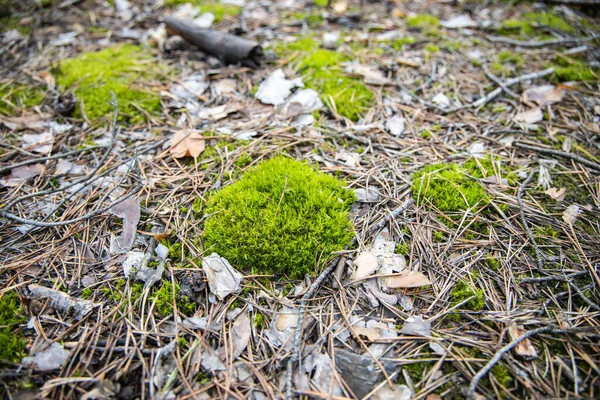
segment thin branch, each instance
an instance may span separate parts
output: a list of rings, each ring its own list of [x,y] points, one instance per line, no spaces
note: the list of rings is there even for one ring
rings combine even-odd
[[[584,158],[580,156],[562,151],[535,146],[529,145],[519,142],[514,142],[513,146],[524,149],[532,150],[539,153],[559,156],[573,160],[577,162],[595,170],[600,171],[600,164]]]
[[[537,265],[538,269],[542,269],[543,263],[541,253],[538,246],[533,234],[528,224],[525,214],[524,206],[522,197],[525,191],[526,186],[530,183],[536,171],[532,171],[527,178],[519,188],[517,192],[517,199],[519,204],[520,210],[521,220],[526,231],[529,241],[531,242],[535,252]]]
[[[502,37],[492,36],[488,36],[486,39],[491,42],[507,44],[521,47],[530,48],[538,48],[552,46],[577,46],[596,39],[600,37],[600,34],[597,34],[582,38],[574,38],[552,39],[540,41],[523,41]]]
[[[503,81],[492,73],[489,70],[486,66],[483,66],[483,69],[487,77],[494,82],[500,86],[504,92],[508,94],[510,96],[518,99],[520,96],[507,87]]]
[[[516,338],[506,346],[502,347],[478,373],[473,377],[467,393],[467,399],[473,399],[479,382],[484,376],[488,374],[493,367],[499,362],[503,355],[509,352],[521,342],[526,339],[537,334],[550,331],[554,331],[553,327],[547,326],[537,329],[531,330]]]

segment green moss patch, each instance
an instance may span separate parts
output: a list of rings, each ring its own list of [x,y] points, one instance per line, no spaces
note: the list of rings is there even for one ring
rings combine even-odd
[[[42,90],[30,88],[24,85],[5,84],[7,85],[0,86],[0,114],[5,115],[11,115],[20,109],[28,108],[39,105],[43,102],[45,95]]]
[[[222,189],[210,198],[205,212],[209,217],[206,222],[203,236],[205,252],[216,252],[227,259],[237,268],[251,268],[256,273],[286,275],[292,278],[302,278],[305,273],[314,273],[317,260],[326,258],[330,253],[343,249],[353,236],[352,226],[347,214],[355,198],[352,192],[344,188],[344,182],[326,174],[315,171],[311,166],[283,157],[277,157],[262,163],[255,169],[244,174],[239,181]]]
[[[475,169],[471,170],[467,167],[462,167],[456,164],[452,164],[440,163],[441,164],[428,165],[415,173],[413,179],[412,188],[413,196],[419,205],[424,203],[433,205],[441,211],[446,212],[463,211],[470,207],[478,206],[480,208],[489,203],[489,198],[486,194],[483,187],[468,175],[479,178],[478,174],[483,175],[482,172]]]
[[[596,81],[600,80],[600,69],[595,69],[590,66],[584,61],[565,56],[556,56],[552,65],[554,67],[556,79],[560,82],[579,81]]]
[[[373,103],[374,99],[374,93],[366,87],[361,80],[345,75],[341,63],[350,60],[347,56],[339,52],[319,48],[320,43],[310,38],[302,38],[297,41],[278,45],[274,49],[281,57],[297,52],[301,53],[296,61],[297,68],[302,75],[306,86],[319,92],[325,104],[336,113],[356,122],[366,112]]]
[[[207,0],[165,0],[164,5],[168,7],[174,7],[181,4],[190,3],[200,8],[202,13],[211,13],[215,16],[214,22],[217,23],[221,21],[225,16],[237,16],[241,13],[242,9],[238,6],[221,3],[219,1]]]
[[[25,341],[19,329],[18,325],[24,323],[27,319],[23,313],[20,300],[18,295],[15,291],[5,292],[0,299],[0,363],[4,361],[19,362],[24,355],[25,349]]]
[[[450,294],[450,299],[453,306],[458,304],[472,297],[473,298],[462,306],[465,309],[476,311],[480,311],[485,307],[484,294],[483,289],[479,289],[471,286],[470,284],[463,280],[456,283]]]
[[[179,296],[180,287],[176,282],[175,286],[175,294],[173,294],[173,284],[168,280],[163,280],[160,288],[156,289],[151,298],[155,303],[155,307],[158,314],[164,317],[172,314],[174,309],[173,304],[174,295],[177,302],[177,310],[187,316],[193,315],[196,309],[196,304],[186,296]]]
[[[435,29],[441,24],[438,18],[432,15],[428,14],[417,14],[406,19],[406,23],[409,28],[415,28],[420,29],[425,31]]]
[[[144,114],[140,109],[151,114],[158,114],[161,109],[159,94],[141,86],[142,81],[158,76],[160,69],[152,60],[152,56],[148,51],[137,46],[129,45],[119,45],[96,52],[85,53],[75,58],[62,61],[56,75],[59,86],[63,91],[75,86],[75,92],[79,105],[74,116],[82,118],[83,112],[92,120],[111,114],[113,109],[109,102],[111,98],[110,91],[114,92],[119,104],[120,118],[135,123],[144,119]]]
[[[525,37],[540,33],[540,28],[545,27],[565,33],[572,34],[576,33],[576,29],[569,24],[566,20],[554,14],[545,12],[530,12],[522,15],[521,19],[504,21],[500,26],[497,31],[500,34],[504,35]]]

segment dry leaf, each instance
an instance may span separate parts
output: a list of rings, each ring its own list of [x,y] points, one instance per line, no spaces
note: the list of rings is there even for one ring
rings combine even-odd
[[[219,300],[223,300],[227,296],[232,293],[240,291],[240,283],[243,277],[239,272],[235,270],[227,260],[216,253],[212,253],[211,255],[202,259],[202,266],[207,278],[209,284],[210,292],[216,296]]]
[[[0,179],[0,185],[10,187],[16,187],[20,185],[28,179],[39,175],[43,172],[44,168],[44,164],[36,164],[23,166],[12,169],[9,175]]]
[[[160,241],[166,239],[171,234],[172,230],[170,229],[168,229],[161,233],[154,234],[153,236],[156,241]]]
[[[381,337],[381,333],[380,329],[363,327],[357,326],[359,327],[353,327],[354,330],[357,335],[362,335],[367,337],[369,341],[374,341],[380,338]]]
[[[423,320],[421,316],[408,317],[405,322],[400,331],[402,334],[410,335],[431,336],[431,323],[427,320]]]
[[[385,285],[389,288],[412,288],[430,285],[431,281],[421,272],[417,271],[407,271],[409,272],[404,272],[398,275],[392,276],[385,278]]]
[[[75,319],[79,320],[92,311],[94,305],[92,301],[80,299],[74,300],[66,293],[62,292],[35,284],[32,284],[27,287],[31,293],[31,297],[35,299],[50,299],[50,306],[55,309],[65,313],[68,313],[72,308],[75,313]]]
[[[571,205],[563,212],[562,217],[564,221],[570,224],[574,224],[579,216],[580,212],[580,210],[579,206],[575,205]]]
[[[558,87],[551,85],[543,85],[545,86],[536,87],[525,90],[522,95],[523,99],[523,102],[528,103],[532,102],[538,104],[538,106],[542,107],[546,105],[556,103],[561,101],[564,94],[564,90]]]
[[[357,268],[352,275],[350,280],[355,281],[360,280],[366,278],[378,269],[379,265],[377,257],[371,252],[361,252],[358,256],[353,262],[353,265]]]
[[[186,130],[176,132],[171,141],[170,153],[175,158],[180,158],[188,156],[196,158],[205,150],[205,140],[199,131],[191,130],[193,131]]]
[[[58,343],[53,343],[43,350],[36,351],[33,357],[27,357],[23,358],[22,363],[26,365],[33,365],[38,371],[49,371],[61,368],[68,358],[70,354],[70,351],[64,349],[62,345]]]
[[[234,360],[238,358],[247,346],[249,342],[251,333],[251,324],[248,315],[248,311],[243,311],[235,319],[232,325],[231,332],[231,342],[232,348],[228,348],[231,353],[229,360]],[[220,356],[224,356],[225,346],[219,352]],[[221,358],[224,360],[227,358],[223,357]]]
[[[112,207],[109,211],[112,215],[123,219],[122,224],[123,228],[121,233],[117,239],[111,238],[110,248],[111,254],[123,254],[130,250],[133,246],[136,235],[137,224],[139,223],[140,215],[140,205],[139,198],[134,198],[130,197]]]
[[[519,343],[517,345],[514,349],[515,354],[527,360],[537,359],[538,354],[535,348],[529,339],[526,338]],[[522,326],[519,326],[513,323],[509,326],[508,331],[511,340],[514,340],[525,333],[525,331]]]
[[[291,327],[296,327],[298,323],[298,313],[284,312],[284,309],[277,318],[276,322],[276,326],[278,330],[283,331]]]
[[[539,107],[533,109],[521,112],[515,115],[514,120],[515,122],[519,122],[529,124],[533,124],[543,120],[543,113]]]
[[[563,188],[558,189],[554,187],[552,187],[543,192],[546,194],[554,200],[558,202],[561,202],[566,196],[566,190],[567,189]]]

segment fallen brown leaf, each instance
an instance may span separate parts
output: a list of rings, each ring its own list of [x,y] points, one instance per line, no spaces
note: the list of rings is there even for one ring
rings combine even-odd
[[[421,272],[417,271],[407,271],[409,272],[404,272],[398,275],[387,277],[385,280],[385,285],[389,288],[412,288],[430,285],[431,281]]]
[[[191,130],[183,130],[176,133],[173,137],[171,141],[170,153],[175,158],[180,158],[188,156],[196,158],[205,150],[205,140],[199,131]]]
[[[515,354],[527,360],[531,360],[538,357],[537,351],[529,339],[526,338],[519,343],[517,345],[514,349]],[[509,337],[510,335],[511,340],[514,340],[525,333],[525,331],[522,326],[519,326],[515,324],[511,324],[508,329]]]
[[[551,85],[543,85],[545,86],[535,87],[525,90],[522,95],[524,103],[535,103],[542,107],[546,105],[556,103],[561,101],[565,92],[562,88]]]

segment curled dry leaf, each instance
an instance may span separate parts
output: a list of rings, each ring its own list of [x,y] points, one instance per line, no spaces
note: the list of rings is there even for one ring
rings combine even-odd
[[[131,197],[117,204],[110,209],[110,213],[115,216],[123,219],[123,228],[121,233],[117,239],[111,241],[110,249],[112,254],[124,254],[132,248],[136,235],[137,224],[138,224],[140,217],[140,205],[139,198],[131,198]]]
[[[208,257],[203,258],[202,262],[202,266],[208,281],[210,290],[219,300],[223,300],[228,295],[235,292],[239,292],[240,288],[240,283],[243,277],[239,272],[235,270],[227,260],[216,253],[213,253]]]
[[[40,371],[49,371],[61,368],[71,353],[64,349],[62,345],[58,343],[52,343],[51,345],[40,351],[36,351],[33,357],[27,357],[23,358],[22,363],[26,365],[32,365],[36,369]]]
[[[407,335],[431,336],[431,324],[428,320],[424,320],[421,316],[414,316],[406,319],[406,320],[400,331],[400,333]]]
[[[555,86],[551,85],[543,85],[545,86],[536,87],[525,90],[522,95],[524,103],[535,103],[539,106],[542,107],[546,105],[560,102],[562,99],[564,94],[564,90],[560,87]]]
[[[527,360],[537,359],[538,355],[537,351],[529,339],[526,338],[519,343],[517,345],[514,349],[515,354],[520,357]],[[525,331],[522,326],[519,326],[513,323],[509,326],[508,331],[511,340],[514,340],[525,333]]]
[[[231,341],[230,339],[231,346],[221,347],[218,352],[221,359],[224,360],[233,360],[237,359],[248,345],[250,339],[251,329],[251,325],[247,310],[245,310],[238,315],[233,322],[231,329]],[[226,352],[231,352],[228,358]]]
[[[565,199],[566,194],[566,190],[567,189],[563,188],[558,189],[554,187],[552,187],[543,192],[546,194],[554,200],[558,202],[560,202]]]
[[[71,309],[73,309],[75,313],[75,318],[79,320],[92,311],[94,304],[88,300],[73,299],[66,293],[62,292],[35,284],[28,285],[28,287],[32,297],[39,300],[42,299],[50,299],[50,306],[55,309],[67,313]]]
[[[575,224],[575,223],[579,216],[580,212],[580,207],[576,205],[571,205],[563,212],[562,217],[565,222],[569,224]]]
[[[357,268],[352,275],[350,280],[355,281],[360,280],[366,278],[378,269],[379,265],[377,257],[371,252],[361,252],[358,256],[353,262],[353,265]]]
[[[516,122],[524,123],[529,124],[534,124],[543,120],[543,113],[539,107],[533,109],[524,111],[519,113],[515,115],[514,120]]]
[[[205,149],[205,140],[199,131],[193,130],[183,130],[176,133],[171,140],[170,153],[175,158],[180,158],[190,156],[196,159]]]
[[[400,288],[412,288],[430,285],[431,281],[421,272],[417,271],[408,271],[393,276],[387,277],[384,280],[386,286],[391,289]]]

